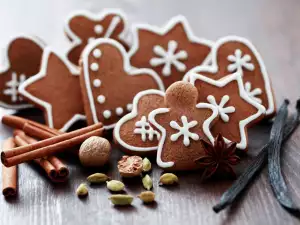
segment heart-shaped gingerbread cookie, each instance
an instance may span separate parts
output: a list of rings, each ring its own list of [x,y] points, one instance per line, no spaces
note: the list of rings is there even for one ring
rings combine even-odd
[[[107,129],[113,128],[115,124],[123,115],[132,110],[132,101],[134,97],[138,92],[149,89],[155,89],[164,90],[163,84],[158,75],[153,71],[149,69],[135,69],[130,66],[128,56],[123,46],[115,40],[103,38],[104,39],[98,39],[90,43],[85,49],[82,54],[82,59],[80,64],[81,68],[81,73],[80,77],[83,97],[84,101],[85,111],[87,118],[88,124],[102,122]]]

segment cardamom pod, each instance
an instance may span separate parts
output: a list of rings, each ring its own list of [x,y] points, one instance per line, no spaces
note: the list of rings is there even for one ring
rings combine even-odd
[[[159,183],[163,185],[172,185],[176,183],[178,183],[178,178],[175,174],[171,173],[167,173],[163,174],[160,178]]]
[[[89,181],[91,183],[102,183],[108,180],[109,179],[107,175],[102,173],[95,173],[87,177],[87,181]]]
[[[83,183],[79,185],[76,191],[76,193],[77,195],[82,197],[83,196],[89,195],[88,194],[88,189],[86,184]]]
[[[141,192],[140,195],[136,196],[139,198],[145,203],[150,203],[154,201],[155,199],[155,193],[154,193],[151,191],[143,191],[145,192]]]
[[[131,204],[133,200],[133,196],[129,195],[121,194],[117,194],[115,195],[111,195],[109,198],[110,201],[111,199],[112,204],[117,205],[131,205]]]
[[[147,172],[150,171],[152,166],[151,167],[151,163],[149,159],[145,157],[143,160],[143,172]]]
[[[116,192],[124,190],[125,185],[120,181],[114,180],[109,181],[105,182],[107,183],[107,188],[111,191],[112,191]]]
[[[142,178],[142,182],[145,189],[150,190],[152,188],[153,184],[152,180],[148,174],[146,175]]]

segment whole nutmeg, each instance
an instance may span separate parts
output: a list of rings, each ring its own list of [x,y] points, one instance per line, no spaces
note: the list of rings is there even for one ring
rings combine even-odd
[[[108,162],[110,156],[111,150],[111,146],[109,142],[109,141],[104,138],[95,136],[92,136],[84,141],[81,145],[79,151],[79,158],[82,165],[88,167],[97,167],[102,166]]]
[[[139,156],[123,156],[120,161],[119,159],[118,165],[118,168],[119,172],[122,177],[133,177],[138,176],[142,173],[143,165],[143,161],[141,157]]]

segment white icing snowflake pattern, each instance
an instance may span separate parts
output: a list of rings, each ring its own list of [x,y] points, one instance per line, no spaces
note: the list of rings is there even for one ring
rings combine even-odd
[[[146,116],[142,116],[141,120],[136,122],[135,125],[137,128],[134,129],[134,133],[137,134],[141,134],[141,138],[144,143],[147,139],[147,135],[148,135],[148,139],[151,141],[153,140],[154,136],[156,136],[158,141],[160,138],[160,133],[152,128],[149,123],[150,122],[147,122]]]
[[[171,66],[173,65],[178,71],[183,72],[186,70],[186,65],[179,60],[185,60],[188,58],[188,54],[185,50],[181,50],[176,53],[174,52],[177,50],[178,44],[176,41],[172,40],[168,42],[168,47],[167,52],[162,46],[158,45],[154,46],[153,50],[155,54],[159,56],[159,57],[152,58],[150,61],[150,65],[154,67],[162,65],[164,65],[163,69],[162,70],[162,75],[165,76],[170,76],[171,74]]]
[[[233,72],[237,70],[241,70],[243,67],[248,70],[252,71],[255,69],[254,64],[251,63],[251,56],[248,54],[246,54],[242,56],[242,52],[240,49],[236,49],[234,53],[234,55],[229,55],[227,58],[228,61],[232,62],[232,63],[228,65],[227,69],[229,72]]]
[[[11,100],[12,102],[16,102],[17,100],[21,101],[23,100],[21,96],[18,96],[18,89],[19,85],[25,81],[26,80],[26,76],[23,74],[22,73],[19,77],[19,81],[18,82],[18,77],[16,73],[14,72],[13,71],[11,80],[6,83],[6,85],[8,88],[3,91],[4,96],[5,95],[9,95],[11,96]]]
[[[261,104],[262,102],[262,100],[258,97],[257,96],[257,95],[261,95],[262,94],[262,90],[260,88],[256,88],[252,90],[251,91],[252,85],[250,82],[246,82],[245,85],[245,90],[250,97],[251,98],[255,101]]]
[[[172,134],[170,138],[172,142],[173,141],[176,141],[182,134],[183,136],[183,143],[185,146],[189,146],[190,144],[190,138],[194,140],[195,141],[199,140],[199,138],[198,134],[190,132],[189,129],[196,126],[198,123],[198,122],[194,120],[190,122],[189,123],[186,116],[182,116],[181,119],[182,123],[182,127],[175,121],[171,121],[170,124],[171,127],[179,131],[178,133]]]
[[[229,116],[227,114],[235,112],[235,107],[232,106],[224,107],[229,100],[231,98],[227,95],[224,95],[221,100],[220,103],[221,104],[217,104],[215,97],[211,95],[210,94],[207,98],[207,101],[212,105],[218,108],[218,112],[221,118],[224,122],[228,122],[229,120]]]

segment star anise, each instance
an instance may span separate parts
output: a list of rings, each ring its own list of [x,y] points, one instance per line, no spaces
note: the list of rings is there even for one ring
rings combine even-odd
[[[206,179],[210,177],[218,171],[219,172],[225,172],[235,177],[236,175],[233,169],[232,170],[232,166],[236,165],[240,162],[240,158],[235,154],[236,150],[236,144],[235,142],[231,142],[228,144],[226,144],[223,137],[219,134],[216,138],[213,146],[212,144],[211,144],[203,140],[201,140],[205,148],[205,151],[206,155],[199,158],[194,161],[199,164],[205,169],[203,175],[202,174],[202,179]]]

